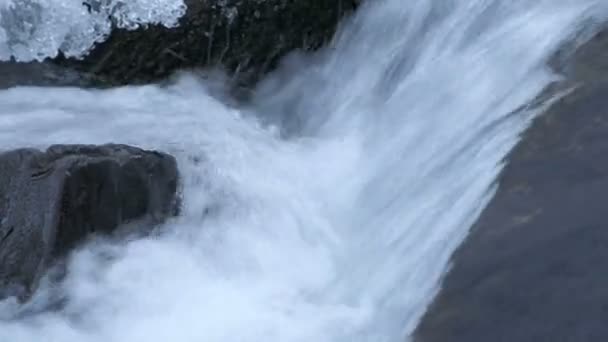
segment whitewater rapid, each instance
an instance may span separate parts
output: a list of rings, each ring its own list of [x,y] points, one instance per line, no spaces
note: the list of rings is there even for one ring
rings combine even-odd
[[[67,278],[59,284],[44,283],[32,302],[22,307],[13,300],[0,301],[0,342],[265,341],[406,341],[437,292],[450,257],[492,195],[503,160],[533,118],[544,106],[528,106],[545,87],[558,78],[545,65],[558,48],[584,29],[590,30],[606,17],[608,4],[600,0],[412,0],[371,0],[342,28],[331,47],[313,57],[292,58],[258,87],[252,103],[244,107],[228,105],[214,95],[211,83],[187,74],[169,86],[153,85],[102,90],[20,87],[0,91],[0,148],[43,147],[55,143],[124,143],[171,152],[179,161],[185,206],[181,215],[155,230],[151,236],[118,241],[99,239],[91,241],[70,256]],[[151,5],[171,2],[148,1]]]

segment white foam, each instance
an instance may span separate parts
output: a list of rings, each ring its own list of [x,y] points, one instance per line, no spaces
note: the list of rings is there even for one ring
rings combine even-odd
[[[103,41],[109,34],[113,26],[131,29],[147,24],[160,24],[170,27],[176,25],[186,8],[182,0],[89,0],[85,1],[67,0],[0,0],[0,61],[13,59],[23,62],[55,57],[60,52],[69,57],[80,57],[87,53],[95,43]]]

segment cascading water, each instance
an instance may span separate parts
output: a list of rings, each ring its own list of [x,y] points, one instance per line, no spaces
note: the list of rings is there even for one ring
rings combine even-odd
[[[413,0],[370,0],[317,60],[285,77],[280,71],[260,85],[252,105],[243,109],[229,107],[208,94],[207,85],[188,75],[169,87],[147,86],[99,90],[21,87],[0,91],[0,145],[2,149],[58,143],[93,143],[120,142],[168,151],[178,158],[183,179],[184,213],[148,237],[119,241],[93,240],[71,256],[66,279],[59,284],[44,284],[31,303],[21,307],[12,299],[0,303],[0,341],[38,342],[95,341],[405,341],[435,294],[450,257],[489,198],[503,159],[540,108],[526,106],[555,78],[545,66],[548,58],[583,26],[605,17],[607,4],[600,0]],[[48,308],[49,301],[59,297],[62,303]]]

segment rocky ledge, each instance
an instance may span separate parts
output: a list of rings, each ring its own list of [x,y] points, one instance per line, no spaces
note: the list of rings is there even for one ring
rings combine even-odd
[[[603,318],[608,315],[608,273],[605,266],[608,259],[608,158],[608,33],[599,34],[576,53],[564,69],[569,85],[576,86],[574,91],[556,103],[535,121],[511,155],[499,181],[499,190],[474,227],[469,237],[453,257],[453,267],[444,280],[443,287],[415,333],[415,340],[421,342],[463,342],[478,341],[509,342],[557,342],[608,341],[608,326]]]
[[[44,271],[55,260],[64,256],[80,242],[93,234],[108,234],[127,223],[156,224],[177,213],[176,195],[178,183],[178,173],[175,158],[165,154],[123,145],[87,146],[81,145],[56,145],[43,152],[31,149],[23,149],[0,153],[0,298],[14,295],[24,300],[31,294]]]
[[[132,31],[115,29],[107,41],[96,46],[90,54],[81,60],[59,58],[55,62],[61,65],[76,69],[109,85],[145,83],[165,78],[177,70],[207,67],[219,67],[225,69],[239,84],[250,85],[276,66],[280,58],[290,52],[298,49],[308,51],[317,49],[332,39],[341,18],[355,9],[361,0],[228,0],[222,1],[186,0],[187,11],[176,28],[167,28],[163,26],[150,26]]]

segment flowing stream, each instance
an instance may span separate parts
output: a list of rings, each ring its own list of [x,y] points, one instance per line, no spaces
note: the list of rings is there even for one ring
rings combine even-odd
[[[178,158],[183,185],[184,212],[148,236],[123,240],[95,239],[70,255],[66,279],[60,283],[44,282],[32,302],[24,306],[11,299],[0,302],[0,342],[129,342],[276,341],[355,342],[406,341],[437,292],[451,254],[467,236],[468,230],[495,191],[494,183],[507,154],[542,106],[528,106],[546,86],[557,79],[546,64],[560,46],[608,16],[605,0],[369,0],[342,28],[331,47],[312,56],[293,57],[259,86],[251,104],[242,107],[230,105],[214,94],[213,84],[188,74],[171,84],[99,89],[17,87],[0,91],[0,150],[27,146],[43,148],[54,143],[125,143],[167,151]],[[32,60],[62,52],[78,56],[109,32],[108,14],[126,28],[153,21],[173,26],[185,8],[180,0],[96,1],[99,15],[75,5],[73,0],[0,0],[0,59]]]

